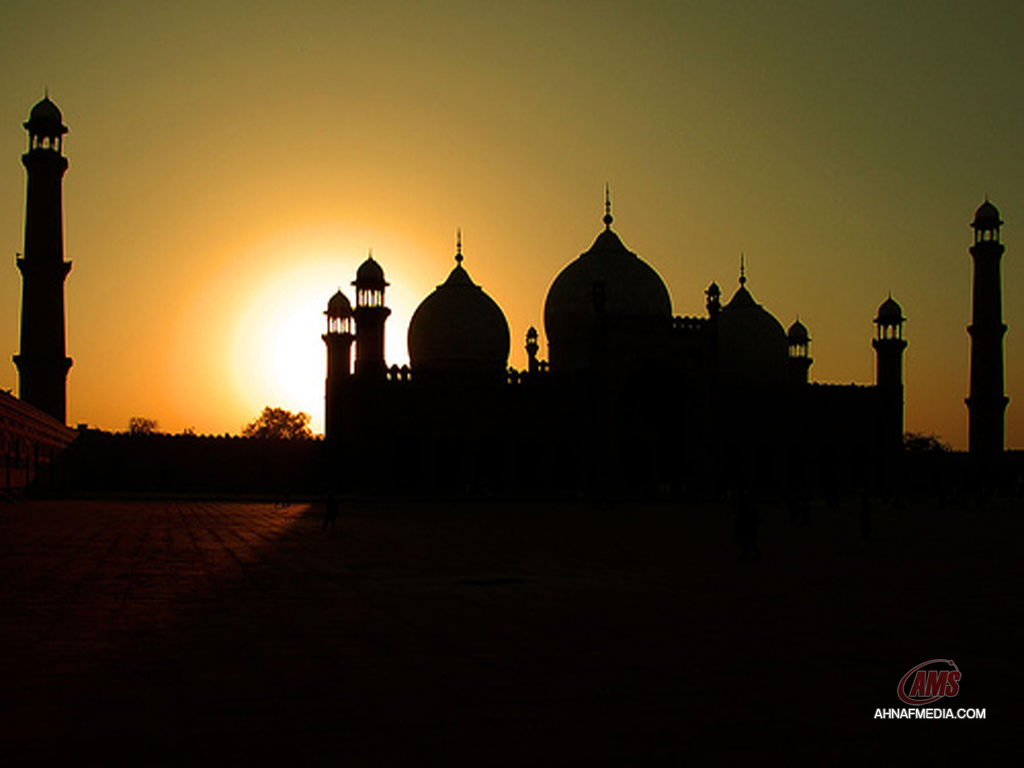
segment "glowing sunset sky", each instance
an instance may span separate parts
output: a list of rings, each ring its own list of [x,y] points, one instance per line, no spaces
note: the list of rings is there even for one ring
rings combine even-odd
[[[451,270],[456,227],[463,227],[467,270],[504,309],[513,334],[512,366],[525,366],[524,335],[529,325],[541,326],[545,292],[559,270],[589,246],[600,230],[604,183],[611,182],[616,229],[626,244],[660,272],[670,290],[675,314],[703,314],[703,290],[714,279],[730,298],[744,251],[751,293],[787,327],[798,315],[812,333],[813,381],[873,383],[872,318],[890,290],[906,313],[906,426],[965,446],[971,275],[969,221],[987,193],[1003,213],[1008,447],[1024,447],[1024,93],[1024,4],[1017,2],[684,2],[388,2],[29,2],[4,0],[0,15],[0,238],[8,266],[1,268],[0,387],[15,388],[21,284],[14,257],[23,247],[25,119],[48,86],[69,127],[65,184],[65,256],[75,263],[67,282],[70,421],[120,431],[134,414],[155,418],[166,431],[236,432],[268,403],[311,413],[322,430],[324,307],[338,285],[346,289],[370,247],[390,279],[387,361],[406,362],[405,329],[416,304]]]

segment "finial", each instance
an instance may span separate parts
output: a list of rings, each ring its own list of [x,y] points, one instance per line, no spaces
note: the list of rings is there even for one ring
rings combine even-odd
[[[603,218],[603,222],[608,230],[613,220],[611,213],[610,187],[607,181],[606,184],[605,214]]]
[[[457,228],[457,238],[456,247],[457,251],[455,257],[457,264],[461,265],[463,260],[462,247],[462,241],[461,228]]]
[[[745,276],[745,256],[741,251],[741,257],[740,272],[739,283],[741,287],[744,286],[747,280]]]

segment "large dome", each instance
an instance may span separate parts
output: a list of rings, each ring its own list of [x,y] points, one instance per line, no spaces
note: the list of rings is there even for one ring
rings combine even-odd
[[[787,333],[777,319],[763,307],[756,302],[745,286],[745,279],[741,277],[741,285],[730,301],[722,310],[718,318],[718,363],[720,372],[727,381],[751,384],[770,384],[783,382],[786,378],[788,353]]]
[[[506,319],[501,309],[478,285],[474,284],[461,263],[462,257],[460,252],[456,258],[458,263],[445,281],[420,303],[411,319],[408,332],[408,346],[410,362],[417,375],[432,374],[483,376],[496,378],[504,377],[510,348],[510,333]]]
[[[571,370],[584,367],[592,349],[599,310],[603,309],[605,320],[619,330],[630,328],[641,331],[654,325],[670,322],[672,315],[671,300],[667,289],[657,272],[634,253],[628,250],[611,227],[611,215],[605,218],[606,227],[589,249],[564,268],[555,279],[547,294],[544,311],[544,320],[552,368],[556,370]]]

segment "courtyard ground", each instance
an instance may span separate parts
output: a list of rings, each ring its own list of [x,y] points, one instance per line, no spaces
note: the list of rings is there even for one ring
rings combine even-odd
[[[748,764],[764,753],[811,753],[828,763],[883,759],[895,749],[961,751],[968,756],[1008,747],[1022,711],[1014,661],[1022,633],[1021,546],[1024,525],[1016,502],[872,504],[870,535],[862,536],[860,499],[845,499],[836,508],[815,502],[807,521],[792,520],[784,504],[761,505],[760,561],[739,562],[731,515],[725,504],[376,503],[342,500],[336,530],[322,531],[323,505],[182,501],[34,501],[0,506],[0,759],[3,765],[529,765]],[[986,720],[875,720],[875,709],[904,708],[895,693],[899,680],[910,668],[935,657],[954,659],[962,672],[960,695],[932,706],[986,709]]]

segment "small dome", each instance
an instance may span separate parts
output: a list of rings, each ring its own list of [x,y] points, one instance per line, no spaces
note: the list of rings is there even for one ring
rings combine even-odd
[[[593,344],[593,336],[600,312],[617,328],[631,328],[640,332],[654,325],[672,322],[671,300],[667,289],[657,272],[634,253],[628,250],[615,232],[606,225],[591,247],[563,269],[554,280],[547,294],[544,310],[544,321],[552,366],[561,370],[585,369]]]
[[[906,320],[903,316],[901,306],[890,296],[880,306],[874,324],[887,326],[898,325]]]
[[[413,314],[408,331],[408,348],[411,365],[417,373],[481,376],[498,379],[505,375],[510,346],[510,331],[502,309],[470,277],[461,264],[461,260],[441,285],[422,301]]]
[[[329,300],[327,309],[325,314],[332,318],[347,318],[353,315],[352,307],[350,302],[340,289]]]
[[[356,279],[352,284],[360,288],[375,288],[382,289],[388,285],[385,279],[383,268],[375,261],[371,255],[363,262],[357,270]]]
[[[985,230],[996,229],[1004,223],[1001,220],[999,211],[991,202],[987,200],[977,209],[972,226],[975,229]]]
[[[49,136],[63,135],[67,130],[62,121],[62,114],[59,108],[47,96],[31,109],[29,120],[23,126],[32,133]]]
[[[726,379],[742,383],[769,384],[783,382],[787,374],[788,342],[786,331],[774,316],[755,301],[743,284],[721,311],[718,321],[719,357],[719,370]]]
[[[797,319],[790,327],[787,332],[787,338],[788,342],[791,346],[796,345],[803,345],[809,343],[810,339],[808,329]]]

